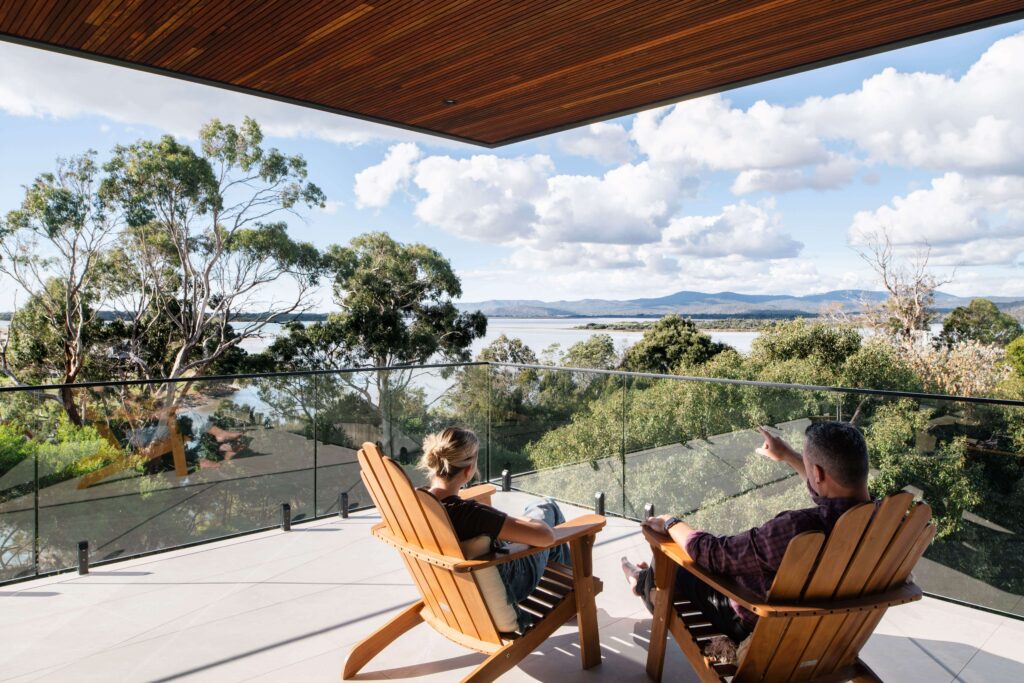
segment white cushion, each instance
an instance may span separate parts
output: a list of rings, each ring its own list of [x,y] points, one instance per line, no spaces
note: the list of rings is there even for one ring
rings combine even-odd
[[[488,610],[499,632],[508,633],[515,632],[519,626],[514,606],[509,603],[506,588],[496,567],[489,567],[484,569],[472,572]],[[491,552],[491,538],[486,535],[481,535],[460,543],[461,550],[467,559],[475,559]]]

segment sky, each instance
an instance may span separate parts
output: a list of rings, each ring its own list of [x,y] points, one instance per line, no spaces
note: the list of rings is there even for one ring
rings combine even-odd
[[[1024,296],[1024,22],[1016,22],[782,78],[492,150],[0,41],[0,214],[18,207],[26,185],[61,158],[92,149],[105,159],[113,146],[168,134],[193,143],[202,124],[212,118],[235,123],[250,115],[262,125],[269,145],[307,158],[310,178],[327,193],[327,205],[288,220],[292,236],[325,247],[368,231],[384,230],[402,242],[423,242],[448,256],[463,282],[463,301],[657,297],[681,290],[806,294],[846,288],[878,288],[874,275],[858,255],[867,236],[885,229],[902,257],[929,247],[936,274],[953,280],[941,289],[958,295]],[[11,310],[14,284],[0,278],[0,310]],[[319,293],[318,310],[335,308],[326,289]]]

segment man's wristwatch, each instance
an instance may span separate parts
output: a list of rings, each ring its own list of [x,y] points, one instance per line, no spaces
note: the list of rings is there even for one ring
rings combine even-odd
[[[664,527],[666,535],[673,526],[683,521],[674,516],[668,518],[665,522]]]

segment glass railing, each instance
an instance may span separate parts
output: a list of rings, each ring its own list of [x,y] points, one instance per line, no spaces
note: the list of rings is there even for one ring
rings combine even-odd
[[[371,506],[360,479],[356,451],[363,442],[376,442],[403,463],[414,478],[423,478],[414,468],[424,434],[445,422],[457,422],[486,432],[486,392],[478,407],[452,400],[456,383],[469,381],[478,373],[487,387],[487,366],[454,365],[425,367],[235,376],[152,382],[115,382],[67,386],[0,388],[0,583],[70,569],[77,565],[80,542],[88,543],[89,562],[95,564],[279,526],[285,504],[292,523]]]
[[[932,594],[1012,614],[1024,614],[1024,402],[519,365],[478,363],[374,369],[361,369],[45,387],[0,387],[0,583],[74,568],[80,542],[87,542],[91,563],[110,561],[278,526],[286,503],[293,523],[371,506],[354,454],[362,442],[377,442],[420,484],[424,477],[416,468],[424,435],[451,423],[469,426],[481,436],[481,476],[498,484],[507,470],[513,489],[588,508],[603,504],[606,513],[641,520],[648,511],[670,512],[714,533],[735,533],[764,522],[782,510],[809,506],[807,489],[790,469],[756,454],[758,425],[768,426],[799,449],[807,425],[822,419],[853,420],[865,433],[872,459],[873,490],[879,494],[903,489],[913,491],[933,507],[940,534],[914,572],[920,584]]]
[[[594,371],[500,365],[492,368],[491,453],[512,466],[512,488],[590,508],[602,493],[606,512],[640,520],[650,511],[679,515],[696,527],[720,534],[733,534],[761,524],[783,510],[810,506],[808,489],[791,469],[754,453],[764,440],[755,429],[764,425],[800,450],[806,428],[815,421],[834,419],[854,422],[865,433],[871,458],[872,492],[879,495],[905,489],[931,504],[939,535],[915,570],[917,580],[930,594],[1024,617],[1024,401],[945,397],[921,394]]]

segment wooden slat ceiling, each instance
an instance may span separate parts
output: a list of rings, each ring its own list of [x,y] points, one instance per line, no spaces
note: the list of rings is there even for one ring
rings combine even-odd
[[[61,50],[489,146],[497,146],[629,112],[872,52],[1021,17],[1024,0],[257,0],[0,0],[0,38]]]

